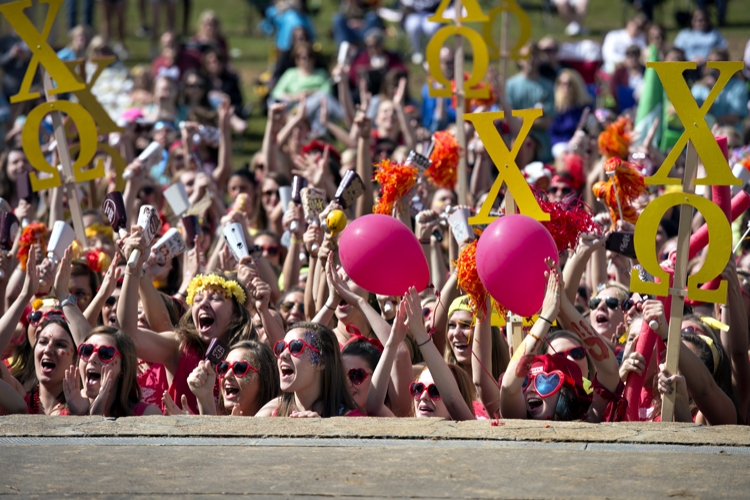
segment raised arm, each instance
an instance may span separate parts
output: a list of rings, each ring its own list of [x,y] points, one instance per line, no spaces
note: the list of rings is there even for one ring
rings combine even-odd
[[[305,230],[305,224],[302,207],[297,205],[287,210],[282,221],[284,227],[291,229],[291,222],[296,221],[297,225],[297,229],[291,233],[291,237],[288,251],[283,264],[283,290],[288,290],[298,284],[300,275],[301,263],[299,256],[303,248],[303,242],[302,238]]]
[[[220,192],[224,190],[232,170],[232,137],[230,121],[235,111],[233,106],[231,106],[228,96],[225,96],[224,100],[220,103],[218,111],[218,120],[220,133],[219,144],[218,160],[216,169],[212,172],[212,176]]]
[[[404,110],[404,101],[407,83],[407,79],[403,77],[399,79],[397,88],[394,94],[393,101],[396,113],[404,139],[405,144],[409,150],[414,150],[416,146],[416,137],[415,132],[409,125]]]
[[[407,317],[405,300],[402,300],[399,304],[389,337],[384,346],[384,350],[377,365],[373,374],[367,400],[366,408],[368,416],[392,417],[396,415],[385,405],[385,398],[389,387],[390,375],[395,358],[396,359],[398,347],[402,344],[406,336],[408,329],[406,322]]]
[[[270,172],[279,171],[280,165],[278,161],[278,141],[279,125],[286,109],[286,105],[282,103],[275,103],[270,106],[268,110],[268,118],[262,144],[261,155],[263,158],[263,168],[265,173]]]
[[[471,361],[473,381],[480,400],[490,416],[495,417],[499,416],[500,390],[497,382],[492,375],[492,336],[490,318],[483,315],[480,311],[476,319],[472,341],[472,357]],[[486,305],[488,315],[491,315],[491,302],[488,297]]]
[[[113,292],[116,287],[118,281],[122,275],[122,270],[116,265],[120,254],[116,254],[103,278],[101,286],[87,307],[83,314],[91,327],[95,327],[99,315],[108,298],[111,297]]]
[[[374,202],[374,196],[372,183],[373,173],[370,143],[371,139],[371,122],[361,110],[355,118],[355,125],[358,126],[359,134],[357,141],[356,171],[363,181],[365,186],[365,193],[356,200],[356,217],[360,217],[371,213]]]
[[[21,293],[17,297],[10,305],[5,313],[0,319],[0,352],[4,352],[6,348],[12,339],[25,308],[35,295],[39,287],[39,280],[36,262],[36,250],[33,244],[29,250],[25,275],[25,279]]]
[[[523,391],[523,383],[531,366],[532,360],[544,343],[551,323],[557,317],[561,300],[561,277],[558,270],[551,259],[547,259],[548,269],[546,291],[539,320],[535,322],[531,330],[513,354],[503,377],[500,394],[499,411],[504,419],[527,419],[527,413],[525,397]]]
[[[606,240],[605,236],[599,236],[592,234],[585,234],[580,237],[579,244],[572,256],[568,260],[563,270],[563,277],[565,285],[564,293],[570,302],[574,302],[580,282],[588,262],[595,250],[603,248]]]
[[[92,327],[77,305],[67,301],[62,307],[67,322],[70,328],[75,344],[80,345],[86,337]],[[72,245],[65,250],[63,258],[58,268],[54,284],[54,288],[57,300],[62,303],[69,295],[69,282],[71,273],[73,256]]]
[[[742,292],[739,282],[734,261],[730,258],[727,266],[721,278],[728,282],[727,305],[721,307],[721,320],[730,326],[728,331],[720,330],[720,337],[724,348],[729,356],[732,374],[732,387],[734,399],[739,411],[740,417],[747,421],[748,406],[750,399],[750,363],[748,359],[748,330],[747,313],[744,307]]]
[[[167,332],[160,334],[150,331],[139,329],[137,325],[137,308],[139,297],[138,290],[141,270],[149,253],[149,247],[142,235],[142,229],[134,225],[130,234],[123,243],[123,253],[128,257],[136,248],[141,250],[141,256],[134,269],[127,268],[125,272],[120,296],[117,307],[117,317],[122,330],[128,334],[134,342],[137,356],[146,362],[163,364],[168,372],[173,374],[177,371],[180,355],[180,349],[179,342],[173,332]]]
[[[458,421],[475,419],[474,415],[462,397],[455,378],[445,362],[442,355],[432,341],[424,326],[420,299],[415,288],[411,287],[405,299],[407,311],[409,329],[430,371],[431,375],[452,418]]]
[[[596,377],[603,386],[611,392],[615,392],[620,381],[619,374],[619,367],[613,351],[606,339],[597,333],[590,324],[573,305],[563,293],[560,309],[560,318],[565,329],[573,332],[585,346],[594,363],[596,371]]]

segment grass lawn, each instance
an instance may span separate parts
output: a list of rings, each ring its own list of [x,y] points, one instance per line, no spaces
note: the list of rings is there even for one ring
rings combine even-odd
[[[257,100],[252,88],[254,79],[269,67],[269,57],[272,40],[260,34],[257,25],[259,18],[246,0],[193,0],[193,8],[191,26],[194,27],[201,12],[206,9],[214,9],[220,18],[231,49],[236,49],[231,64],[239,73],[243,82],[245,99],[248,103]],[[607,31],[624,26],[624,20],[636,12],[622,0],[591,0],[586,24],[591,31],[590,38],[601,41]],[[727,18],[730,25],[721,30],[728,41],[732,58],[741,60],[745,45],[750,37],[750,11],[745,0],[730,0]],[[552,35],[562,40],[568,38],[563,34],[564,23],[556,14],[546,15],[541,7],[543,0],[526,0],[521,2],[529,14],[532,25],[532,38],[538,39],[546,35]],[[241,166],[260,146],[266,119],[255,108],[249,121],[249,129],[246,139],[235,143],[235,166]],[[137,2],[130,0],[128,8],[128,30],[131,34],[126,44],[132,55],[127,64],[149,64],[149,40],[136,38],[133,34],[138,25]],[[332,16],[338,9],[339,2],[322,0],[320,13],[314,19],[318,39],[322,46],[323,53],[335,57],[335,48],[330,29]],[[688,8],[693,4],[688,0],[666,0],[656,11],[655,18],[667,27],[669,40],[673,39],[678,30],[674,18],[674,11]],[[402,31],[393,28],[387,42],[392,49],[405,51],[409,48]],[[410,86],[416,96],[425,79],[425,71],[419,67],[410,67]],[[58,15],[59,32],[63,33],[65,21],[65,5]],[[511,18],[511,45],[518,31],[515,21]],[[480,0],[484,7],[497,5],[497,1]],[[499,18],[493,32],[500,37]],[[101,12],[101,6],[97,1],[96,11],[97,19]],[[182,14],[178,8],[178,26]],[[510,64],[511,72],[515,72],[514,64]]]

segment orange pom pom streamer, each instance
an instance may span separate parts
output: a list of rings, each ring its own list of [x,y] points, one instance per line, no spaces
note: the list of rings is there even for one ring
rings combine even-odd
[[[615,157],[625,160],[628,156],[631,143],[631,135],[632,127],[629,117],[621,117],[615,122],[611,124],[599,135],[598,142],[600,153],[606,158],[611,158]]]
[[[43,252],[46,248],[47,244],[47,229],[46,225],[42,223],[32,222],[23,229],[19,241],[19,249],[17,253],[17,257],[20,263],[22,271],[25,271],[30,247],[35,243],[39,243]]]
[[[376,169],[374,177],[381,187],[381,193],[380,198],[373,211],[379,214],[392,215],[394,205],[410,192],[416,183],[418,172],[417,166],[407,166],[396,163],[388,159],[384,159],[375,165]]]
[[[426,177],[436,186],[440,188],[453,189],[456,185],[458,177],[459,153],[461,149],[457,140],[450,132],[440,131],[433,135],[434,146],[430,158],[432,163],[425,173]]]
[[[619,199],[624,220],[633,224],[637,222],[638,214],[633,204],[635,200],[646,192],[646,188],[643,176],[632,163],[616,158],[610,158],[605,161],[604,168],[609,177],[607,181],[595,183],[592,189],[593,193],[598,199],[602,200],[609,210],[613,226],[614,228],[620,217],[617,200]]]
[[[464,247],[455,263],[457,271],[457,281],[459,286],[466,292],[470,299],[470,306],[474,315],[477,316],[480,309],[485,316],[487,313],[487,303],[488,293],[480,280],[476,264],[476,252],[478,240],[476,239]]]

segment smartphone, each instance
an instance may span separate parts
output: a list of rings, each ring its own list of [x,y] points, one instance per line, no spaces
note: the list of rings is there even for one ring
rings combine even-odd
[[[205,359],[210,361],[213,366],[218,365],[225,358],[229,351],[229,349],[227,345],[217,338],[211,339],[211,341],[206,351]]]
[[[626,232],[612,232],[607,238],[605,245],[606,249],[633,259],[637,259],[634,244],[634,233]]]

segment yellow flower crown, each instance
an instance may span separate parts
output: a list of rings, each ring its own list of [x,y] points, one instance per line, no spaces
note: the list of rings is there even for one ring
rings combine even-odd
[[[212,274],[210,275],[198,275],[191,280],[188,287],[186,300],[187,304],[192,306],[196,294],[211,286],[217,286],[222,288],[226,291],[228,295],[234,297],[240,305],[244,305],[246,299],[246,295],[244,291],[237,281],[233,280],[229,280],[217,275]]]
[[[96,222],[88,226],[85,230],[85,234],[87,238],[93,238],[100,235],[106,236],[113,240],[114,236],[114,232],[111,226],[107,224],[103,224]]]

